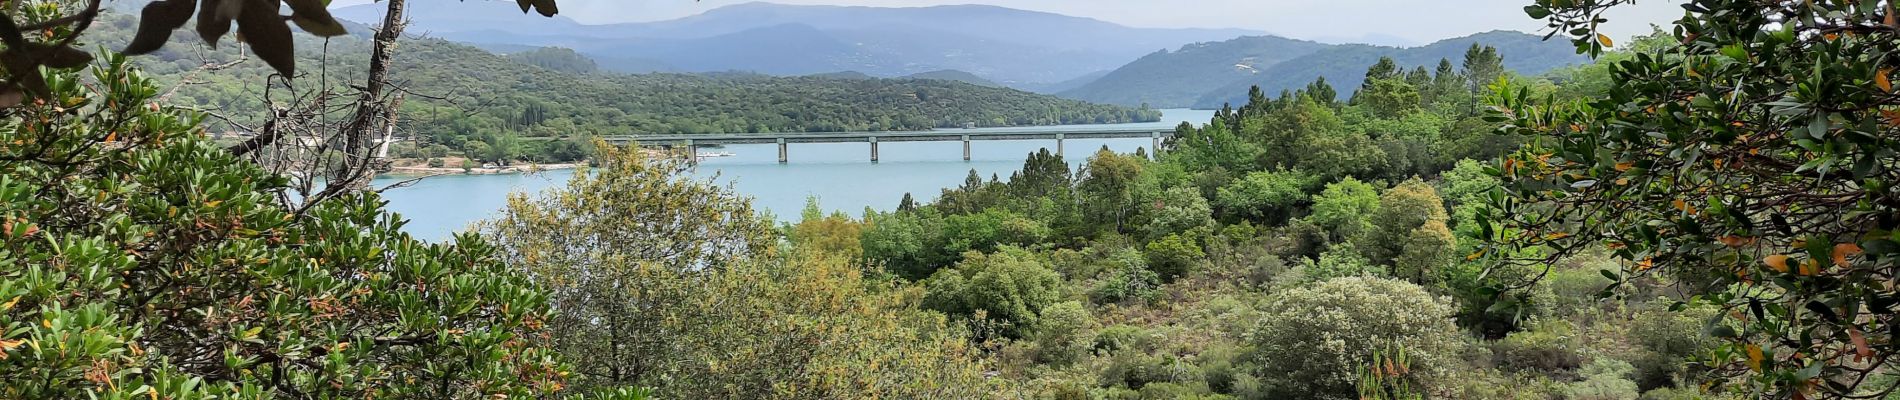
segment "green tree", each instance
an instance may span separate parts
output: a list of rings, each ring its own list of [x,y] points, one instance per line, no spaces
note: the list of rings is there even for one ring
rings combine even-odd
[[[1219,213],[1230,217],[1272,224],[1282,224],[1310,201],[1307,189],[1317,186],[1317,179],[1300,171],[1275,171],[1271,172],[1252,172],[1239,180],[1219,188],[1214,202],[1218,207]]]
[[[1373,115],[1382,118],[1398,118],[1411,113],[1419,108],[1420,100],[1420,94],[1417,87],[1399,78],[1389,78],[1369,81],[1366,82],[1366,86],[1356,96],[1357,104],[1367,108]]]
[[[575,173],[565,188],[537,197],[514,193],[499,218],[482,224],[509,263],[549,289],[549,300],[558,312],[551,322],[556,348],[580,363],[578,384],[585,386],[633,384],[660,385],[660,377],[683,373],[693,356],[679,344],[706,331],[678,329],[678,325],[704,323],[719,316],[702,308],[716,283],[709,281],[730,276],[719,272],[776,245],[770,226],[755,215],[749,203],[725,189],[682,176],[684,162],[670,159],[647,160],[638,152],[599,143],[599,167]]]
[[[1134,208],[1134,195],[1136,181],[1143,171],[1145,161],[1131,156],[1114,153],[1105,146],[1091,157],[1082,168],[1077,188],[1089,217],[1097,221],[1112,222],[1113,231],[1120,232],[1124,231],[1124,225]]]
[[[1249,132],[1261,132],[1257,137],[1263,138],[1267,152],[1263,153],[1259,165],[1272,166],[1276,164],[1281,168],[1305,170],[1329,180],[1347,176],[1364,177],[1381,168],[1385,162],[1386,154],[1378,146],[1367,146],[1373,140],[1362,131],[1349,128],[1333,109],[1305,99],[1293,99],[1289,105],[1275,110],[1255,123],[1259,128]]]
[[[860,239],[865,258],[870,262],[907,279],[922,279],[928,277],[938,269],[953,263],[956,255],[944,253],[944,241],[943,218],[934,207],[925,207],[909,212],[882,213],[868,217]]]
[[[1139,250],[1130,248],[1117,251],[1108,256],[1109,269],[1108,276],[1091,289],[1089,296],[1093,302],[1104,304],[1154,300],[1159,293],[1159,288],[1162,283],[1161,277],[1147,266],[1144,256]]]
[[[1167,189],[1158,195],[1145,195],[1142,203],[1149,206],[1144,208],[1143,213],[1147,218],[1142,230],[1146,238],[1155,238],[1202,229],[1212,230],[1216,222],[1212,218],[1212,208],[1208,201],[1194,187],[1174,187]]]
[[[1358,236],[1373,229],[1372,215],[1379,210],[1380,198],[1377,189],[1371,185],[1349,177],[1327,185],[1321,192],[1313,197],[1312,214],[1306,218],[1325,230],[1335,242]]]
[[[1504,75],[1506,70],[1503,64],[1502,56],[1498,53],[1495,47],[1481,45],[1477,43],[1473,43],[1464,55],[1462,75],[1466,78],[1469,90],[1473,92],[1481,92]]]
[[[1040,323],[1034,335],[1037,351],[1036,358],[1041,362],[1059,367],[1068,365],[1087,357],[1095,343],[1095,331],[1100,326],[1082,302],[1072,301],[1053,304],[1042,311]]]
[[[957,316],[977,317],[978,327],[993,327],[995,332],[1005,337],[1018,338],[1035,329],[1044,308],[1064,298],[1062,277],[1049,268],[1039,256],[1018,247],[1004,247],[993,253],[971,253],[953,267],[940,270],[921,283],[928,290],[923,300],[924,307]]]
[[[383,202],[371,193],[333,197],[292,210],[276,200],[290,190],[286,181],[201,139],[201,115],[157,102],[158,87],[119,56],[106,56],[85,81],[71,68],[36,70],[8,81],[38,80],[46,86],[0,116],[0,193],[0,313],[0,397],[28,399],[81,398],[157,398],[180,399],[308,397],[463,398],[552,396],[564,367],[536,341],[551,316],[543,293],[508,267],[481,238],[465,235],[443,244],[422,243],[401,232],[401,220],[383,209]],[[51,14],[55,2],[18,6]],[[8,40],[9,52],[20,47],[17,32]]]
[[[1163,238],[1147,244],[1143,253],[1146,257],[1149,268],[1157,273],[1163,281],[1170,281],[1194,271],[1198,266],[1204,262],[1206,255],[1200,245],[1192,239],[1176,234],[1171,234]]]
[[[1444,209],[1444,200],[1437,195],[1436,189],[1418,179],[1412,179],[1390,189],[1380,195],[1378,208],[1371,215],[1373,229],[1367,231],[1357,241],[1370,260],[1380,265],[1391,265],[1416,239],[1431,242],[1441,238],[1450,241],[1449,232],[1445,225],[1448,217]],[[1437,223],[1428,232],[1414,233],[1432,223]],[[1428,253],[1438,253],[1436,249]]]
[[[1892,362],[1896,349],[1887,300],[1898,294],[1883,281],[1896,270],[1896,181],[1893,107],[1900,104],[1891,87],[1891,66],[1900,46],[1891,27],[1894,13],[1888,4],[1859,2],[1769,3],[1719,0],[1690,3],[1672,32],[1671,45],[1613,65],[1613,86],[1602,98],[1560,103],[1533,101],[1527,90],[1498,91],[1494,119],[1505,124],[1504,132],[1535,138],[1530,147],[1492,168],[1507,188],[1496,212],[1480,217],[1500,251],[1518,248],[1546,249],[1539,258],[1561,257],[1587,249],[1607,247],[1628,265],[1625,276],[1657,274],[1682,280],[1684,288],[1729,316],[1709,329],[1724,342],[1707,363],[1733,373],[1718,382],[1763,397],[1835,398],[1855,393],[1872,366]],[[1525,11],[1571,33],[1579,51],[1600,54],[1614,43],[1596,30],[1599,13],[1621,1],[1537,2]]]

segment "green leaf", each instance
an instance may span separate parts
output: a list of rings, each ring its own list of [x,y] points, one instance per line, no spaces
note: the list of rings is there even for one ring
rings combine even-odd
[[[1552,14],[1549,9],[1540,5],[1530,5],[1524,7],[1524,10],[1529,17],[1533,19],[1544,19],[1548,17]]]

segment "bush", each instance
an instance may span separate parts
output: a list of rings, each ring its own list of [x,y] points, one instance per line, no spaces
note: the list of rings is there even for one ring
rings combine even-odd
[[[1193,240],[1177,234],[1170,234],[1164,238],[1147,244],[1144,252],[1149,268],[1157,273],[1164,282],[1183,276],[1196,269],[1204,260],[1206,256],[1201,247]]]
[[[1351,243],[1343,243],[1332,247],[1316,259],[1303,259],[1301,265],[1288,274],[1283,274],[1275,280],[1275,286],[1282,287],[1304,286],[1308,284],[1326,281],[1338,278],[1368,276],[1387,277],[1386,270],[1372,264]]]
[[[1160,293],[1161,276],[1148,268],[1141,252],[1131,249],[1125,249],[1114,254],[1110,261],[1114,269],[1109,276],[1096,284],[1089,294],[1091,301],[1098,304],[1105,304],[1135,301],[1148,302],[1158,297]]]
[[[1035,332],[1036,356],[1037,361],[1055,366],[1065,366],[1087,356],[1094,345],[1096,322],[1081,302],[1068,301],[1053,305],[1043,310],[1041,320]]]
[[[1144,351],[1153,346],[1153,336],[1145,328],[1129,325],[1111,325],[1101,330],[1097,336],[1094,346],[1095,350],[1112,353],[1119,352],[1126,350],[1138,352]]]
[[[1598,358],[1581,370],[1584,380],[1572,383],[1566,388],[1565,392],[1567,400],[1636,400],[1639,396],[1638,386],[1627,378],[1635,369],[1627,362],[1603,358]]]
[[[1570,323],[1559,321],[1551,321],[1534,325],[1532,329],[1513,333],[1492,344],[1494,362],[1501,368],[1508,371],[1537,373],[1546,376],[1567,376],[1583,364],[1583,355],[1578,352],[1580,346],[1572,336],[1572,329]]]
[[[1320,194],[1313,197],[1312,214],[1305,219],[1326,231],[1333,242],[1356,236],[1373,229],[1371,217],[1380,208],[1380,199],[1376,188],[1371,185],[1349,177],[1327,185]]]
[[[926,290],[923,306],[955,316],[972,317],[982,314],[984,322],[999,327],[998,332],[1007,337],[1017,338],[1034,329],[1044,308],[1061,300],[1064,284],[1060,275],[1050,269],[1034,254],[1020,248],[1005,246],[993,254],[969,253],[954,267],[938,271],[922,283]]]
[[[1630,325],[1630,336],[1634,338],[1644,351],[1630,362],[1637,368],[1633,378],[1641,388],[1650,389],[1677,385],[1691,370],[1687,358],[1710,348],[1717,343],[1703,332],[1704,323],[1716,315],[1716,309],[1708,306],[1692,307],[1679,311],[1671,311],[1657,306],[1670,302],[1658,301],[1635,314]]]
[[[1219,188],[1214,200],[1221,214],[1233,219],[1241,219],[1276,225],[1283,223],[1309,201],[1308,188],[1317,184],[1317,179],[1309,174],[1296,171],[1251,172],[1241,179]]]
[[[1192,187],[1172,187],[1161,194],[1158,198],[1150,199],[1151,203],[1145,203],[1142,209],[1147,210],[1148,222],[1144,228],[1145,238],[1150,240],[1203,228],[1211,228],[1216,224],[1212,218],[1212,207],[1199,191]]]
[[[1170,354],[1153,354],[1137,352],[1121,352],[1110,356],[1108,365],[1102,368],[1100,372],[1103,386],[1113,387],[1119,386],[1138,390],[1155,383],[1193,382],[1202,380],[1198,368]]]
[[[1294,288],[1273,297],[1248,340],[1256,349],[1252,358],[1275,398],[1351,399],[1356,396],[1357,369],[1371,361],[1374,352],[1386,349],[1405,349],[1412,363],[1411,370],[1428,387],[1456,364],[1463,345],[1451,320],[1454,310],[1414,284],[1382,278],[1350,277],[1330,280],[1310,287]]]

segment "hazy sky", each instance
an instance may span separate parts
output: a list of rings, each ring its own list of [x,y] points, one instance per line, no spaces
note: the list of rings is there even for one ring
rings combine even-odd
[[[1193,27],[1254,29],[1297,38],[1343,37],[1354,38],[1370,35],[1389,35],[1418,43],[1496,29],[1538,32],[1542,24],[1525,16],[1521,8],[1532,0],[769,0],[776,3],[907,7],[949,4],[984,4],[1086,17],[1137,27]],[[673,19],[748,0],[559,0],[563,15],[585,23],[633,22]],[[1680,1],[1648,0],[1613,14],[1607,29],[1618,39],[1649,31],[1649,24],[1665,24],[1681,16]],[[335,5],[362,4],[370,0],[336,0]]]

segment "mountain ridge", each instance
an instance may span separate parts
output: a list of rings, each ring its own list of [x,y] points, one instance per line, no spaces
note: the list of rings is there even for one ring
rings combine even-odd
[[[965,70],[1013,87],[1029,88],[1064,82],[1099,71],[1115,69],[1155,49],[1174,48],[1187,43],[1221,40],[1264,32],[1236,29],[1170,28],[1135,28],[1089,18],[987,5],[954,5],[923,7],[816,6],[754,2],[721,7],[696,15],[664,21],[587,25],[565,18],[521,18],[519,10],[510,2],[462,2],[450,0],[411,0],[411,33],[482,45],[556,46],[570,48],[603,61],[602,69],[619,70],[608,58],[638,59],[679,68],[679,72],[754,71],[781,76],[853,70],[885,78],[946,69]],[[816,48],[825,50],[804,55],[782,50],[770,63],[761,57],[693,58],[675,60],[686,43],[725,49],[744,47],[745,32],[792,23],[808,26],[815,32],[777,39],[781,49]],[[380,23],[381,4],[340,7],[332,11],[341,19],[372,24]],[[856,47],[848,51],[836,46],[837,42]],[[494,22],[510,16],[506,23]]]
[[[1588,58],[1575,53],[1572,45],[1565,41],[1545,41],[1539,35],[1507,30],[1495,30],[1454,38],[1444,39],[1422,46],[1405,48],[1357,44],[1339,45],[1278,64],[1252,77],[1239,79],[1208,92],[1189,106],[1209,110],[1226,104],[1244,104],[1250,88],[1257,85],[1268,94],[1300,88],[1322,76],[1344,97],[1349,96],[1364,80],[1365,69],[1383,57],[1391,57],[1407,72],[1417,66],[1433,69],[1441,59],[1448,59],[1455,65],[1460,65],[1464,53],[1473,43],[1496,47],[1503,57],[1506,69],[1524,75],[1538,75],[1558,67],[1589,62]]]

